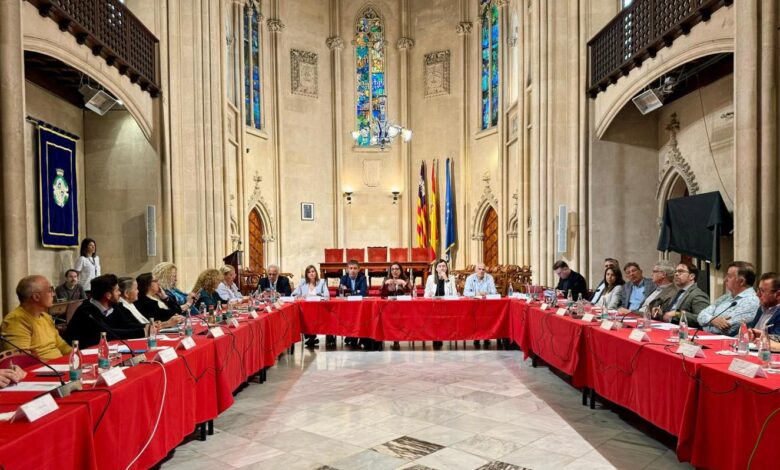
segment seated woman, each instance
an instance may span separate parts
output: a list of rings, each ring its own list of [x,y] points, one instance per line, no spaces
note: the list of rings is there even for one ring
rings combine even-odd
[[[318,296],[328,300],[329,293],[325,279],[319,279],[317,269],[312,265],[308,265],[305,270],[305,277],[300,282],[292,294],[293,297],[302,298],[312,296]],[[306,340],[305,343],[306,347],[313,348],[319,341],[315,335],[305,335]],[[329,347],[335,346],[335,336],[328,335],[326,338],[326,346]]]
[[[137,299],[134,304],[136,308],[146,319],[153,318],[167,326],[172,326],[180,323],[184,318],[180,315],[182,311],[180,306],[174,297],[161,298],[161,291],[158,280],[154,277],[152,273],[143,273],[136,278],[137,286],[139,294]]]
[[[380,295],[383,299],[390,296],[405,295],[411,293],[411,285],[405,275],[403,268],[400,263],[394,262],[390,267],[386,276],[383,281]]]
[[[239,301],[243,299],[243,297],[235,281],[237,276],[233,266],[225,265],[220,270],[223,276],[223,279],[217,287],[217,292],[220,297],[229,301]]]
[[[617,309],[621,304],[623,296],[623,287],[625,283],[620,270],[609,266],[605,271],[604,278],[605,289],[600,299],[608,309]]]
[[[449,274],[448,264],[445,260],[441,259],[436,262],[435,272],[427,279],[424,296],[428,298],[454,295],[458,295],[455,277]]]
[[[147,326],[149,322],[137,309],[133,304],[138,298],[138,292],[136,280],[130,277],[123,277],[118,279],[120,294],[120,298],[111,315],[107,317],[106,322],[113,328],[119,328],[129,330],[134,332],[132,336],[135,338],[141,338],[145,337],[148,331]]]
[[[213,306],[215,307],[219,304],[226,304],[228,300],[221,297],[217,292],[217,288],[223,279],[222,271],[215,269],[205,269],[199,276],[192,291],[198,292],[199,298],[193,306],[193,311],[199,309],[201,305],[205,305],[207,308]]]
[[[158,297],[162,300],[170,305],[167,297],[171,297],[175,303],[179,306],[178,311],[188,311],[194,304],[197,297],[197,291],[194,290],[188,294],[177,288],[177,268],[172,262],[162,262],[155,266],[152,271],[152,276],[159,284],[159,288]]]

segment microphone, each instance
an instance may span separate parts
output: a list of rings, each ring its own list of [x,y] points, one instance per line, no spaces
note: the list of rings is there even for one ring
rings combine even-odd
[[[699,332],[703,330],[707,327],[711,325],[714,320],[722,315],[727,311],[737,305],[737,301],[735,299],[728,307],[718,314],[712,318],[704,325],[697,329],[693,336],[689,339],[692,344],[695,344],[695,339]]]
[[[73,381],[66,383],[62,378],[62,374],[50,365],[31,353],[19,347],[0,334],[0,340],[8,344],[23,354],[31,358],[40,364],[52,371],[60,382],[60,386],[50,392],[53,397],[60,398],[69,396],[73,390],[82,390],[82,384],[80,380]]]
[[[128,348],[129,354],[133,355],[131,358],[122,362],[124,363],[129,361],[130,367],[146,361],[146,357],[145,354],[141,353],[134,355],[134,350],[129,343],[120,337],[114,329],[109,326],[106,322],[100,321],[94,317],[93,317],[91,313],[87,312],[87,316],[101,328],[105,330],[112,335],[123,345]]]

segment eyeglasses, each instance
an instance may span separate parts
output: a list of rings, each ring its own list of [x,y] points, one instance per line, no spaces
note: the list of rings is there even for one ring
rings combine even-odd
[[[675,270],[675,273],[680,274],[686,274],[690,272],[687,270],[677,269],[679,270]]]
[[[53,293],[55,292],[55,288],[52,286],[49,287],[42,290],[35,291],[32,293]]]
[[[760,288],[757,291],[759,295],[773,293],[777,291],[779,289],[771,289],[767,290]]]

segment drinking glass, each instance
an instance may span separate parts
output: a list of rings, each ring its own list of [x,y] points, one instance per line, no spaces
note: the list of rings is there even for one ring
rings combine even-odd
[[[674,326],[669,329],[670,336],[669,334],[669,336],[668,341],[673,342],[679,342],[679,326]]]

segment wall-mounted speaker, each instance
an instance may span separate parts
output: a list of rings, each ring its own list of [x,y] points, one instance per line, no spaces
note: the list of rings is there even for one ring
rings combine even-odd
[[[568,230],[568,210],[567,205],[559,205],[558,212],[557,250],[558,253],[563,253],[567,252]]]
[[[147,256],[152,257],[157,256],[156,233],[156,206],[152,205],[147,205],[145,220],[146,224],[146,238]]]

